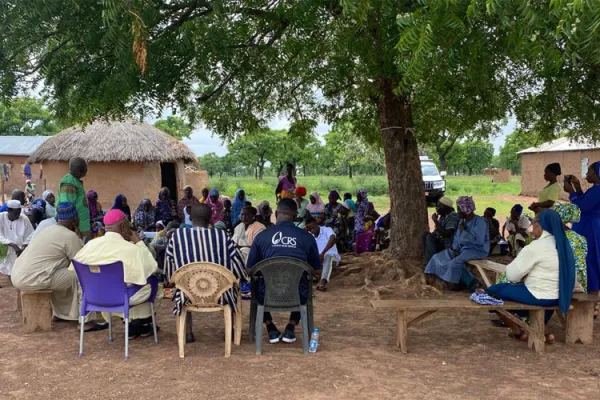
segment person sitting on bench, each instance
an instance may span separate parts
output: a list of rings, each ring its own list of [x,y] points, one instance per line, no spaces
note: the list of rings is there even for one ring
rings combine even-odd
[[[459,220],[459,215],[455,211],[453,207],[453,201],[447,197],[443,197],[438,200],[435,213],[431,217],[435,227],[434,232],[425,232],[423,235],[423,244],[425,256],[425,264],[426,266],[435,254],[451,247],[453,243],[454,236],[458,226]]]
[[[69,269],[72,258],[83,248],[83,243],[77,234],[79,222],[79,218],[75,205],[67,201],[58,205],[56,212],[56,224],[45,229],[36,236],[15,263],[11,279],[14,286],[22,291],[52,290],[51,300],[54,317],[61,320],[70,321],[78,321],[80,312],[78,279],[75,271]],[[107,324],[102,325],[91,322],[86,325],[86,331],[97,330],[108,328]]]
[[[534,306],[549,307],[559,306],[565,316],[569,309],[575,285],[575,260],[560,217],[556,211],[547,208],[539,213],[534,224],[532,236],[535,240],[531,244],[524,248],[513,262],[506,267],[506,276],[511,283],[501,283],[488,287],[487,292],[491,295],[507,301],[513,301]],[[500,319],[510,328],[514,337],[526,341],[528,337],[517,324],[500,314]],[[546,334],[546,343],[551,344],[554,340],[553,334]],[[545,315],[546,324],[554,312],[550,310]],[[520,312],[513,312],[518,315],[525,316]]]
[[[468,260],[481,259],[488,256],[490,243],[488,222],[484,218],[473,214],[476,208],[472,197],[468,196],[462,196],[457,199],[457,205],[460,211],[460,220],[457,231],[454,238],[452,248],[448,249],[436,254],[430,261],[425,270],[426,277],[431,284],[436,276],[444,281],[455,285],[462,281],[471,290],[478,281],[467,271],[463,267]]]

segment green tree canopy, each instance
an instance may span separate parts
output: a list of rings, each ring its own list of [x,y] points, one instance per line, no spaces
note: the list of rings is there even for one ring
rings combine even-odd
[[[485,141],[466,141],[462,146],[464,154],[464,163],[469,175],[482,173],[482,170],[491,166],[493,157],[494,149],[493,144]]]
[[[264,175],[264,170],[265,166],[273,156],[276,149],[273,145],[273,138],[282,132],[273,132],[266,127],[257,131],[243,135],[229,144],[228,149],[232,157],[240,164],[255,170],[257,179],[262,180]]]
[[[521,172],[521,159],[518,152],[527,148],[536,146],[536,145],[541,144],[537,135],[533,133],[527,133],[520,129],[516,129],[509,135],[507,135],[504,145],[500,148],[499,155],[499,168],[508,169],[512,171],[512,173],[517,174]]]
[[[220,177],[224,171],[223,159],[213,152],[206,154],[198,159],[199,161],[200,168],[206,170],[208,174],[211,179],[217,173]]]
[[[0,103],[0,135],[32,136],[39,135],[52,135],[64,128],[57,120],[52,110],[45,106],[43,100],[25,97],[19,97],[6,104]]]
[[[378,138],[385,151],[393,219],[391,247],[406,255],[418,255],[421,233],[428,228],[416,139],[426,141],[434,134],[472,130],[513,113],[525,130],[533,129],[546,139],[567,128],[572,136],[600,136],[597,120],[600,110],[600,3],[596,0],[554,0],[547,2],[524,0],[304,0],[300,1],[224,0],[106,0],[99,2],[79,0],[4,0],[0,5],[0,44],[0,97],[13,97],[33,79],[44,80],[47,93],[56,101],[58,116],[79,121],[99,116],[145,115],[167,106],[177,107],[193,123],[200,121],[224,138],[258,130],[275,116],[283,112],[302,135],[321,117],[331,123],[343,120],[352,123],[354,130],[369,138]],[[457,130],[461,117],[466,123]]]
[[[193,126],[180,117],[174,116],[169,116],[165,119],[162,119],[155,122],[154,125],[157,128],[179,140],[181,140],[184,138],[189,138],[193,130]]]

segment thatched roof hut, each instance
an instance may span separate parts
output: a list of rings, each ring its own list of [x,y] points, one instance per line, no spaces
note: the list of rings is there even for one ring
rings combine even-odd
[[[77,126],[64,130],[42,144],[30,157],[30,162],[42,164],[46,188],[56,191],[60,180],[68,171],[68,161],[74,157],[81,157],[88,161],[88,174],[84,179],[84,188],[96,190],[104,207],[109,207],[117,194],[125,194],[133,211],[142,199],[149,198],[155,201],[158,190],[163,186],[169,187],[174,197],[179,197],[186,182],[185,163],[197,164],[196,156],[187,146],[165,133],[147,123],[130,120],[109,123],[98,121],[86,126]],[[198,179],[194,178],[195,185],[201,183]]]
[[[80,157],[85,159],[89,162],[129,162],[138,163],[161,162],[174,162],[181,160],[188,162],[197,162],[196,156],[187,146],[167,134],[147,123],[129,120],[125,121],[108,123],[99,121],[87,126],[75,126],[62,131],[41,145],[37,149],[30,157],[30,163],[41,163],[47,161],[67,161],[74,157]]]

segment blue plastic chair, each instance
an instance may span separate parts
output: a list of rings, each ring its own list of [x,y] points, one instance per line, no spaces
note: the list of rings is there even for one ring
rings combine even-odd
[[[112,312],[120,312],[124,314],[125,324],[125,359],[128,359],[129,323],[129,299],[143,287],[139,285],[128,286],[124,281],[123,263],[119,261],[111,264],[92,266],[72,260],[73,265],[77,274],[82,291],[82,297],[80,313],[80,339],[79,356],[83,356],[84,317],[90,312],[109,312],[109,343],[113,343],[112,332]],[[158,344],[154,307],[154,302],[158,289],[158,279],[154,276],[150,276],[147,283],[151,285],[151,296],[144,302],[150,302],[154,337],[154,343]]]

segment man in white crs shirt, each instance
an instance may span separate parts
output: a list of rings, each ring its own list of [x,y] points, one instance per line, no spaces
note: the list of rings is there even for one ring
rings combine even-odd
[[[340,260],[340,256],[337,249],[336,242],[336,236],[332,228],[324,226],[320,226],[314,218],[309,217],[306,222],[305,229],[311,233],[315,237],[319,253],[322,266],[321,280],[317,287],[317,290],[326,291],[328,282],[330,278],[334,262],[337,266]]]

